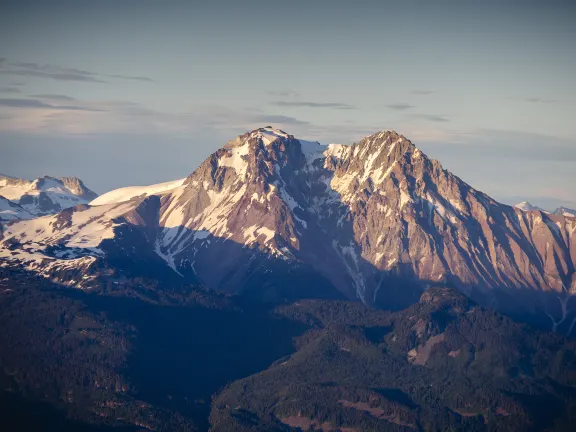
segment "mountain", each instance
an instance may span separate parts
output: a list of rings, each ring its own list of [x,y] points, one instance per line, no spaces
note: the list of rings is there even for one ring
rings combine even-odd
[[[97,194],[86,187],[80,179],[73,177],[56,178],[47,176],[41,177],[33,181],[0,175],[0,196],[19,206],[25,211],[17,211],[11,219],[29,219],[30,217],[56,213],[66,208],[79,204],[85,204],[96,198]],[[5,202],[4,207],[8,206]]]
[[[113,198],[107,204],[69,208],[58,214],[12,224],[4,231],[0,254],[6,266],[21,266],[64,284],[83,288],[138,275],[199,283],[215,290],[268,300],[307,298],[346,298],[389,309],[401,309],[417,301],[423,289],[438,285],[454,287],[485,305],[491,305],[510,314],[535,317],[558,331],[572,331],[575,318],[572,296],[576,291],[576,218],[550,214],[538,210],[528,212],[499,203],[441,167],[440,162],[428,158],[406,138],[392,131],[378,132],[350,146],[302,141],[280,130],[264,127],[241,135],[207,158],[186,180],[131,191],[121,190],[106,194]]]
[[[513,206],[521,210],[526,211],[545,211],[545,210],[537,206],[532,205],[530,202],[526,201],[525,201]]]
[[[560,207],[551,212],[554,214],[570,217],[576,217],[576,210],[564,207]]]

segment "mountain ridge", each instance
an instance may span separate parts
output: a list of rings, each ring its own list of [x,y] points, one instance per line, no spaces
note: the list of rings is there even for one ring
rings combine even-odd
[[[98,279],[102,260],[125,254],[128,267],[152,264],[161,273],[201,282],[213,289],[234,293],[249,292],[269,297],[286,295],[284,280],[298,274],[304,284],[303,295],[318,285],[323,296],[342,296],[386,308],[402,308],[418,299],[422,290],[431,285],[454,286],[466,294],[507,311],[538,314],[555,328],[573,329],[571,297],[576,290],[574,266],[576,259],[576,219],[537,211],[527,212],[499,203],[441,167],[438,161],[430,159],[405,137],[391,130],[375,133],[350,146],[333,144],[327,146],[299,139],[278,129],[260,128],[237,137],[210,156],[179,185],[149,196],[141,193],[121,203],[69,210],[70,216],[47,218],[33,240],[27,233],[32,225],[14,224],[6,230],[0,253],[13,264],[49,259],[48,250],[58,244],[60,256],[52,256],[45,275],[56,277],[61,269],[82,265],[94,266],[94,274],[74,283],[85,288]],[[88,231],[109,233],[95,246]],[[74,218],[85,220],[84,212],[91,215],[79,234]]]

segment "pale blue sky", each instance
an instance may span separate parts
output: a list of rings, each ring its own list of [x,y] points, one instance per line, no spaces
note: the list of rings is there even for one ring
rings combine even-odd
[[[576,206],[576,8],[569,1],[402,1],[215,2],[106,1],[3,1],[0,5],[0,109],[0,172],[14,176],[77,175],[98,192],[129,184],[153,183],[185,176],[225,141],[251,128],[271,124],[303,138],[350,143],[380,129],[396,129],[473,186],[507,202],[527,198],[546,206],[561,204]]]

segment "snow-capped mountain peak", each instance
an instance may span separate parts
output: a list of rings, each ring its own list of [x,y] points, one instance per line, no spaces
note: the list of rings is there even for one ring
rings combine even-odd
[[[532,205],[531,203],[527,201],[524,201],[520,203],[515,205],[514,207],[524,211],[544,211],[543,209],[537,206]]]
[[[552,213],[558,215],[569,217],[576,217],[576,210],[570,208],[564,207],[559,207],[552,212]]]
[[[32,181],[6,176],[0,176],[0,195],[23,208],[29,215],[37,216],[55,213],[69,207],[87,203],[98,195],[85,186],[82,181],[74,177],[66,177],[58,178],[47,176],[41,177]],[[23,218],[27,213],[19,213]]]

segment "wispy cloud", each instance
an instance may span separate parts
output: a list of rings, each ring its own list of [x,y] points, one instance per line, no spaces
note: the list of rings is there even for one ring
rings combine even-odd
[[[449,119],[443,116],[432,114],[425,114],[419,113],[421,114],[413,114],[409,116],[416,119],[421,119],[434,122],[447,122],[450,120]]]
[[[63,101],[75,101],[78,99],[69,96],[58,94],[38,94],[34,95],[30,95],[30,97],[42,99],[56,100]]]
[[[548,104],[556,102],[556,101],[549,99],[540,98],[536,97],[528,97],[530,98],[525,98],[524,101],[531,103],[543,103]]]
[[[418,95],[429,95],[435,93],[435,90],[425,89],[416,89],[412,90],[412,93]]]
[[[14,108],[31,109],[51,109],[55,110],[76,111],[102,111],[97,109],[87,107],[71,105],[55,105],[49,104],[37,99],[29,99],[7,98],[0,98],[0,107]]]
[[[262,113],[247,109],[235,110],[220,106],[212,105],[193,106],[186,112],[165,112],[157,111],[130,101],[96,101],[70,100],[64,95],[38,94],[36,99],[0,99],[0,108],[12,116],[11,121],[0,121],[0,132],[7,131],[29,134],[58,135],[94,135],[110,133],[117,134],[140,134],[144,133],[189,136],[200,130],[228,131],[227,135],[236,131],[249,130],[270,124],[282,128],[307,128],[309,123],[291,116],[275,113]]]
[[[22,62],[10,63],[5,61],[0,64],[0,73],[10,75],[36,77],[45,78],[62,81],[74,81],[100,83],[106,83],[98,75],[91,72],[73,68],[63,68],[58,66],[48,65],[44,65],[28,62]]]
[[[506,130],[486,129],[464,131],[446,131],[444,136],[419,137],[418,141],[437,149],[444,149],[447,154],[473,160],[480,158],[492,158],[499,161],[512,160],[518,160],[534,162],[542,161],[565,162],[573,163],[576,159],[576,139],[526,132]]]
[[[281,115],[254,115],[252,121],[259,123],[277,123],[289,125],[306,125],[310,122],[299,120],[293,117]]]
[[[416,106],[406,103],[394,103],[396,104],[391,104],[386,106],[391,109],[400,111],[410,109],[415,107]]]
[[[275,101],[271,103],[274,105],[284,107],[295,107],[318,108],[327,108],[343,110],[349,110],[356,109],[356,107],[348,104],[343,103],[331,102],[320,102],[298,101]]]
[[[150,78],[142,76],[135,76],[116,74],[101,74],[80,69],[74,68],[69,68],[52,65],[47,65],[30,62],[17,62],[11,63],[5,57],[0,60],[0,74],[28,77],[35,77],[55,80],[60,81],[72,81],[98,83],[106,83],[108,78],[116,79],[154,82]]]
[[[274,90],[272,91],[268,91],[267,94],[272,96],[279,97],[299,97],[300,95],[297,91],[291,90]]]
[[[126,80],[144,81],[147,82],[153,82],[155,81],[150,78],[142,76],[133,76],[117,74],[108,74],[104,76]]]
[[[12,87],[0,87],[0,93],[7,93],[14,94],[22,92],[20,90],[20,89]]]

